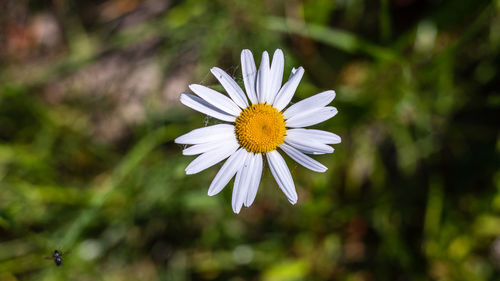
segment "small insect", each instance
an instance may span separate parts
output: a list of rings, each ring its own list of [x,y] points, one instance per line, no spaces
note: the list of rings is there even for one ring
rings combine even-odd
[[[62,252],[57,251],[59,250],[54,250],[52,257],[45,257],[45,259],[50,259],[54,260],[54,261],[57,266],[61,266],[63,259],[62,261],[63,256]],[[70,253],[68,252],[64,253],[66,254]]]

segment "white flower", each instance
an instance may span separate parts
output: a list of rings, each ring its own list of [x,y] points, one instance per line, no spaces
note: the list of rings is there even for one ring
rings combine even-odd
[[[184,155],[200,155],[185,168],[186,174],[194,174],[206,169],[229,157],[212,181],[208,191],[209,197],[218,194],[236,173],[232,197],[232,208],[235,213],[239,213],[242,205],[249,206],[253,203],[259,186],[263,167],[263,157],[267,158],[270,170],[276,181],[290,203],[295,204],[298,198],[290,171],[278,150],[279,148],[294,160],[308,169],[318,172],[325,172],[328,168],[305,154],[320,154],[331,153],[335,150],[327,144],[337,144],[341,142],[340,136],[326,131],[302,128],[320,123],[336,115],[337,109],[328,105],[335,97],[335,92],[331,90],[320,93],[296,103],[284,110],[291,100],[304,73],[304,68],[293,69],[288,81],[282,86],[284,59],[282,51],[278,49],[274,54],[271,65],[268,53],[264,51],[258,72],[252,54],[249,50],[243,50],[241,54],[242,73],[246,94],[234,80],[220,68],[215,67],[210,70],[227,92],[229,97],[204,86],[195,84],[188,86],[197,96],[184,93],[180,96],[181,103],[193,109],[210,116],[229,123],[219,124],[197,129],[177,138],[175,142],[179,144],[187,144],[192,145],[182,151]]]

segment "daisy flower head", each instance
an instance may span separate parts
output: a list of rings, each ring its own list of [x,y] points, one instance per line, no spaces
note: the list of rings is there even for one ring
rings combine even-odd
[[[228,96],[201,85],[193,84],[188,87],[197,95],[183,93],[180,97],[181,103],[197,111],[222,121],[223,123],[196,129],[175,139],[177,144],[191,145],[183,150],[183,155],[199,155],[185,168],[186,174],[195,174],[208,168],[227,158],[210,185],[208,192],[209,197],[218,194],[236,174],[232,195],[232,208],[235,213],[239,213],[243,205],[249,207],[255,199],[259,186],[265,159],[276,182],[290,203],[296,204],[298,197],[291,174],[278,148],[302,166],[317,172],[325,172],[327,167],[305,154],[322,154],[331,153],[335,150],[328,144],[337,144],[341,142],[340,136],[327,131],[302,128],[317,124],[329,119],[337,114],[337,108],[328,105],[335,97],[335,92],[331,90],[317,94],[287,107],[291,100],[304,73],[304,69],[300,67],[292,70],[288,81],[282,85],[284,66],[284,54],[279,48],[274,54],[271,63],[268,53],[264,51],[258,71],[251,50],[243,50],[241,54],[242,73],[245,91],[222,69],[215,67],[210,70],[227,92]]]

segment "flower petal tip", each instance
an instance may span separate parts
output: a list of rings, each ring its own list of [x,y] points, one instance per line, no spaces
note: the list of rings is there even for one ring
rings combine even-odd
[[[325,92],[327,93],[331,96],[333,96],[331,98],[332,100],[335,99],[336,95],[336,92],[333,90],[329,90]]]
[[[217,67],[212,67],[210,70],[211,72],[214,76],[218,74],[219,72],[223,71],[221,68]]]
[[[211,185],[209,188],[208,192],[207,193],[208,196],[213,196],[217,195],[220,191],[215,191],[213,186]]]

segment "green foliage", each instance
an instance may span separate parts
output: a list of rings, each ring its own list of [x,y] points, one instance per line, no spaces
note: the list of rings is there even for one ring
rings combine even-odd
[[[8,10],[0,11],[6,31],[0,38],[0,101],[0,280],[498,280],[500,276],[500,92],[500,1],[364,1],[174,1],[165,5],[157,1],[54,1],[50,4],[8,0]],[[314,157],[330,169],[324,174],[316,174],[287,159],[299,194],[299,202],[292,207],[280,192],[266,166],[255,204],[236,215],[231,211],[231,184],[215,198],[205,194],[220,165],[187,177],[183,170],[193,158],[181,155],[182,146],[173,143],[174,137],[215,121],[178,105],[178,96],[191,83],[200,83],[222,90],[208,72],[213,65],[223,68],[242,85],[239,52],[248,47],[258,58],[263,50],[284,49],[286,63],[285,78],[294,66],[304,65],[306,73],[293,102],[331,88],[338,94],[333,103],[340,114],[315,128],[336,132],[343,138],[333,154]],[[37,24],[43,24],[48,33],[47,15],[53,15],[60,34],[52,41],[36,39]],[[56,249],[65,253],[62,267],[56,267],[53,261],[43,259]]]

